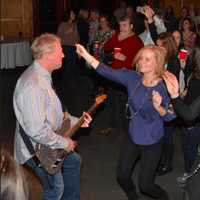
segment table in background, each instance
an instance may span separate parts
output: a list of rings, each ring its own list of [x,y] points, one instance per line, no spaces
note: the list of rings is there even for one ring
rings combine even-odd
[[[30,47],[30,42],[24,39],[5,39],[0,41],[1,60],[0,61],[0,69],[12,69],[18,66],[25,66],[30,65],[32,61],[32,57]]]

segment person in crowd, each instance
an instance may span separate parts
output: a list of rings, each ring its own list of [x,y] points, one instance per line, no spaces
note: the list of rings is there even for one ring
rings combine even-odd
[[[164,23],[164,16],[165,10],[161,11],[162,9],[158,11],[155,11],[155,14],[153,18],[154,18],[154,22],[156,27],[157,27],[157,33],[159,34],[163,32],[166,32],[167,30]]]
[[[192,53],[192,51],[195,45],[197,38],[197,34],[194,30],[194,23],[191,18],[187,17],[187,18],[182,19],[182,21],[180,25],[180,29],[183,41],[184,47],[188,52],[189,57]]]
[[[92,9],[90,10],[89,21],[89,42],[88,46],[89,45],[93,44],[95,35],[97,34],[99,27],[99,18],[100,14],[98,9]]]
[[[180,63],[178,59],[178,51],[176,43],[171,33],[166,32],[162,32],[164,33],[159,34],[156,43],[156,45],[164,48],[166,52],[166,66],[165,64],[166,69],[176,75],[177,78],[179,78],[180,68]]]
[[[88,20],[89,16],[89,13],[88,9],[84,8],[81,8],[79,11],[77,19],[77,26],[80,39],[80,43],[86,47],[89,41],[89,24]]]
[[[180,20],[185,18],[189,16],[190,15],[188,7],[184,6],[181,8],[180,19]]]
[[[100,15],[99,20],[99,28],[94,37],[94,41],[97,41],[99,45],[99,49],[100,59],[105,62],[106,62],[106,54],[104,52],[104,46],[107,41],[112,37],[115,32],[115,31],[111,26],[109,17],[106,15]]]
[[[179,25],[178,29],[180,30],[181,29],[181,25],[183,20],[184,19],[188,17],[190,17],[190,15],[188,7],[184,6],[181,8],[180,15],[180,17],[178,19]]]
[[[0,164],[1,184],[1,191],[0,189],[1,194],[0,199],[5,200],[25,200],[29,199],[29,190],[24,171],[23,167],[18,164],[14,159],[6,148],[1,146],[0,153]]]
[[[128,5],[126,8],[126,14],[124,15],[130,16],[128,17],[133,18],[135,16],[135,12],[132,6]]]
[[[91,48],[90,47],[90,52],[98,59],[106,63],[109,63],[111,60],[112,59],[112,55],[104,52],[104,44],[112,37],[115,32],[116,31],[112,29],[109,18],[107,15],[100,15],[99,20],[99,28],[94,37],[94,41]],[[100,76],[95,73],[95,75],[92,75],[93,83],[94,83],[93,94],[96,95],[98,94],[106,91],[107,85],[108,83]]]
[[[163,18],[166,11],[166,4],[165,0],[159,0],[159,2],[155,2],[155,1],[151,3],[153,3],[152,7],[154,8],[156,14],[157,14],[162,18]]]
[[[62,23],[58,26],[57,34],[61,39],[61,44],[65,46],[73,46],[77,43],[79,42],[79,36],[77,28],[76,19],[76,15],[74,11],[72,10],[66,10],[64,14],[64,22],[60,22]]]
[[[142,13],[143,13],[144,17],[144,24],[145,28],[144,32],[142,32],[139,36],[143,42],[144,44],[145,45],[154,44],[157,38],[157,31],[156,27],[154,23],[154,18],[153,20],[154,13],[153,9],[149,6],[144,6],[143,9],[144,9]]]
[[[171,33],[176,30],[178,29],[178,21],[174,13],[174,10],[172,5],[169,5],[166,10],[166,12],[164,16],[164,22],[167,29],[167,32],[171,32]]]
[[[164,48],[166,52],[166,61],[165,65],[166,69],[176,75],[176,76],[179,80],[181,68],[180,63],[178,57],[178,52],[176,43],[171,33],[165,32],[160,34],[159,33],[156,43],[159,46]],[[163,175],[167,173],[172,171],[173,165],[173,152],[174,147],[173,142],[173,131],[174,133],[176,127],[176,122],[174,119],[173,121],[167,122],[165,124],[165,133],[163,149],[161,160],[157,171],[158,175]],[[183,79],[181,83],[183,84],[182,88],[183,86],[184,88],[184,81]],[[184,76],[180,78],[184,79]]]
[[[76,75],[77,77],[78,71],[77,62],[78,58],[76,53],[75,51],[75,47],[74,47],[76,43],[80,42],[79,35],[76,22],[76,16],[73,10],[66,10],[64,14],[64,22],[60,22],[62,23],[58,26],[57,35],[61,38],[61,42],[63,50],[65,57],[63,60],[63,66],[62,70],[59,70],[60,75],[62,78],[62,85],[65,80],[67,76],[67,79],[74,79]]]
[[[125,137],[121,150],[118,163],[117,176],[117,180],[122,189],[123,189],[129,200],[138,200],[136,189],[132,180],[132,173],[138,159],[140,157],[139,187],[143,193],[155,199],[169,200],[169,198],[165,190],[155,183],[155,173],[161,155],[164,130],[163,122],[166,120],[172,120],[175,116],[173,110],[169,109],[170,98],[167,93],[164,83],[160,78],[164,71],[165,57],[165,52],[163,48],[155,46],[146,46],[139,50],[134,60],[134,62],[137,71],[126,69],[119,69],[117,70],[109,67],[95,59],[92,55],[89,54],[83,46],[76,44],[77,53],[85,59],[95,69],[97,73],[109,79],[125,86],[128,92],[127,111],[127,116],[129,120],[129,129],[128,133]],[[165,107],[158,106],[161,102],[152,101],[153,96],[158,95],[158,92],[162,94],[162,105]]]
[[[199,116],[200,112],[200,97],[197,98],[190,104],[189,105],[183,102],[182,98],[180,97],[179,90],[178,80],[176,78],[172,73],[168,72],[166,72],[163,77],[167,85],[168,90],[172,99],[172,102],[176,111],[184,120],[189,121],[193,120]]]
[[[125,16],[119,19],[119,31],[116,32],[104,45],[104,52],[107,53],[113,52],[113,58],[111,66],[114,69],[118,69],[125,68],[132,69],[132,63],[135,56],[139,50],[143,47],[143,43],[139,37],[135,34],[133,30],[134,26],[132,20],[127,16]],[[124,116],[125,110],[125,106],[124,106],[127,100],[127,96],[126,92],[122,86],[116,83],[111,83],[109,87],[109,91],[110,107],[109,106],[111,117],[110,116],[111,122],[111,128],[118,128],[122,129],[122,130],[127,128],[127,121]]]
[[[137,21],[138,23],[140,20],[136,18],[143,18],[143,25],[144,29],[139,35],[139,36],[142,40],[144,43],[144,45],[153,44],[155,44],[158,36],[161,32],[165,32],[166,30],[164,23],[164,21],[159,18],[159,17],[149,5],[146,5],[142,7],[137,7],[137,11],[140,12],[134,17],[135,23],[133,24],[136,24],[137,22],[136,28],[138,30],[142,30],[142,25],[140,22],[138,25]],[[139,27],[140,25],[140,29]]]
[[[33,64],[25,70],[18,80],[15,89],[13,99],[14,110],[16,117],[16,127],[14,149],[14,155],[17,162],[31,167],[41,181],[43,189],[43,200],[56,199],[60,199],[63,195],[63,199],[68,200],[80,200],[80,167],[81,159],[79,155],[75,152],[76,142],[68,137],[63,137],[55,132],[61,129],[64,118],[69,119],[71,128],[79,119],[71,115],[66,110],[65,112],[58,97],[52,87],[52,80],[51,75],[54,70],[59,69],[62,65],[62,60],[64,56],[61,45],[60,38],[54,34],[46,33],[37,37],[33,42],[31,48],[33,54],[34,60]],[[63,149],[70,153],[64,158],[62,170],[51,176],[40,164],[37,158],[30,149],[31,147],[35,150],[36,143],[41,144],[53,149]],[[83,114],[84,122],[81,127],[88,127],[91,120],[90,114],[85,113]],[[25,140],[24,135],[27,136]]]
[[[174,80],[175,79],[170,73],[166,73],[164,77],[165,80],[167,85],[170,90],[169,91],[170,95],[173,92],[171,88],[173,86],[173,90],[178,90],[176,95],[178,95],[176,99],[172,94],[173,101],[175,104],[175,109],[180,116],[184,118],[184,120],[186,116],[186,119],[182,124],[183,124],[182,130],[183,148],[184,157],[185,171],[187,173],[191,172],[193,166],[197,156],[197,149],[198,145],[200,142],[200,136],[199,119],[195,116],[195,120],[190,120],[187,118],[194,118],[194,114],[197,115],[192,113],[190,114],[192,115],[187,117],[185,113],[190,112],[194,109],[193,107],[187,111],[183,111],[179,109],[179,104],[192,105],[193,102],[200,97],[199,86],[200,88],[200,48],[199,46],[195,47],[192,56],[191,63],[194,67],[193,73],[189,76],[185,90],[185,96],[184,98],[181,102],[178,97],[179,95],[179,86],[177,86],[177,80]],[[175,84],[171,86],[171,79],[173,79]],[[178,105],[178,111],[176,108]]]
[[[133,17],[134,31],[134,33],[138,35],[142,34],[145,30],[146,29],[144,21],[145,19],[145,15],[142,13],[138,12],[137,11]]]
[[[126,0],[120,0],[119,3],[119,7],[114,10],[113,15],[114,16],[116,21],[118,22],[120,18],[126,15],[126,12],[127,4]]]
[[[123,16],[119,21],[119,31],[116,32],[104,45],[104,51],[107,52],[114,52],[114,48],[120,48],[120,51],[113,55],[114,56],[112,64],[112,68],[117,69],[125,67],[130,69],[131,68],[134,57],[141,47],[143,47],[143,43],[139,37],[135,34],[133,30],[134,26],[132,19],[127,16]],[[135,46],[134,47],[134,48],[131,47]]]
[[[197,32],[198,32],[198,19],[197,8],[196,10],[194,4],[190,4],[189,9],[189,13],[190,17],[192,20],[194,24],[194,31]]]
[[[176,45],[178,49],[179,50],[183,48],[183,46],[184,48],[183,43],[181,35],[181,32],[178,30],[174,30],[172,33],[172,35],[175,41]]]
[[[185,61],[181,63],[180,59],[179,58],[180,64],[181,70],[179,74],[179,84],[181,84],[181,81],[184,81],[184,86],[185,84],[185,83],[188,78],[192,72],[193,70],[193,66],[192,66],[190,57],[186,56]],[[175,41],[177,48],[178,52],[180,52],[183,48],[184,50],[184,46],[183,41],[181,36],[181,32],[179,30],[175,30],[172,34],[173,37]],[[183,84],[182,87],[180,89],[181,92],[183,92],[184,88]],[[181,77],[182,74],[182,79]],[[177,56],[179,57],[179,55]]]

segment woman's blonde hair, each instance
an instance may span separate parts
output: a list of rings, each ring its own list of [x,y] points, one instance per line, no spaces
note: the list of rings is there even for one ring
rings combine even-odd
[[[55,43],[59,41],[60,43],[60,38],[54,34],[49,33],[45,33],[41,35],[37,37],[36,37],[31,46],[31,48],[34,59],[40,59],[43,55],[44,53],[48,53],[53,52],[53,51],[55,47]]]
[[[4,150],[1,149],[0,162],[1,185],[1,197],[0,199],[7,200],[27,200],[28,198],[28,187],[26,182],[25,184],[25,175],[23,169],[21,168],[23,167],[16,163],[16,162],[13,158],[8,151]]]
[[[150,50],[154,54],[157,66],[156,64],[155,69],[155,73],[159,76],[160,76],[164,73],[165,69],[165,62],[166,52],[164,48],[163,47],[159,47],[154,45],[147,45],[145,46],[139,50],[139,51],[136,55],[133,62],[133,66],[137,67],[136,68],[136,71],[140,72],[139,65],[139,60],[140,60],[142,55],[144,54],[146,50]]]

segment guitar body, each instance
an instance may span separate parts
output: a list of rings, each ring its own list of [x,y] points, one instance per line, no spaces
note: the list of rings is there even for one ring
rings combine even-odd
[[[36,155],[38,159],[40,162],[40,166],[42,166],[48,173],[52,175],[55,174],[61,170],[65,156],[69,153],[63,149],[52,149],[42,144],[37,144],[36,147]],[[77,123],[73,126],[71,128],[70,123],[70,119],[66,119],[63,121],[61,129],[59,129],[56,133],[64,137],[72,137],[75,133],[81,126],[84,122],[84,115],[82,115],[79,119]],[[94,103],[87,112],[88,114],[92,115],[93,113],[96,109],[107,97],[106,95],[101,95],[96,98]]]
[[[61,170],[65,156],[67,155],[67,152],[63,149],[52,149],[42,144],[37,144],[36,147],[36,155],[39,161],[40,161],[40,165],[50,174],[52,175],[55,174]],[[71,120],[67,119],[63,121],[62,127],[59,131],[55,132],[60,135],[62,135],[68,130],[69,130],[70,125],[70,121]]]
[[[61,149],[52,149],[41,144],[38,144],[37,146],[36,155],[39,161],[40,161],[40,165],[50,174],[52,175],[55,174],[61,170],[65,156],[67,155],[67,152],[65,150]]]

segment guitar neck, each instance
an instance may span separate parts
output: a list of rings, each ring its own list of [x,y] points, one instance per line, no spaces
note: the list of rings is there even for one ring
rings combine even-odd
[[[84,122],[84,116],[81,116],[76,124],[69,129],[69,132],[68,130],[65,134],[64,133],[65,137],[72,137],[75,133],[81,126]],[[98,106],[98,105],[100,105],[95,102],[88,110],[87,112],[88,114],[92,115]]]

